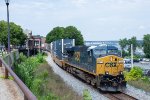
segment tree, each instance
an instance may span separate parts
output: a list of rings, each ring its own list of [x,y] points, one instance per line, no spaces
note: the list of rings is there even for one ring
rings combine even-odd
[[[147,58],[150,58],[150,34],[146,34],[148,35],[144,35],[143,42],[144,52]]]
[[[128,41],[125,37],[124,39],[120,39],[119,44],[120,45],[122,50],[128,45]]]
[[[10,39],[11,45],[17,46],[18,45],[23,45],[24,44],[27,37],[27,35],[23,33],[23,28],[22,30],[21,26],[14,24],[16,23],[10,22]],[[0,43],[5,45],[5,47],[9,46],[6,44],[8,44],[7,37],[8,32],[7,31],[7,22],[5,21],[0,21]]]
[[[124,50],[124,48],[128,45],[128,41],[125,37],[124,39],[120,39],[119,42],[120,47],[121,45],[122,54],[123,58],[125,56],[127,56],[127,54]]]
[[[4,44],[4,46],[7,42],[7,23],[4,21],[0,21],[0,44]]]
[[[83,45],[84,42],[82,41],[84,41],[83,38],[82,34],[81,33],[76,27],[72,26],[69,26],[65,28],[63,27],[57,27],[53,28],[53,30],[48,33],[46,37],[46,41],[47,43],[51,43],[53,41],[60,39],[67,39],[65,38],[71,39],[75,39],[75,44],[78,45]]]
[[[131,54],[131,44],[133,44],[133,52],[135,52],[136,48],[138,45],[136,37],[133,36],[132,38],[128,40],[128,46],[129,44],[128,48],[129,47],[128,49]]]
[[[54,27],[56,28],[52,28],[54,29],[48,33],[46,37],[46,41],[47,43],[51,43],[51,42],[56,40],[61,39],[64,37],[64,28],[62,27]]]
[[[78,45],[83,45],[84,43],[83,37],[80,31],[79,30],[78,31],[76,27],[72,26],[69,26],[65,28],[65,31],[64,38],[75,39],[75,44]]]

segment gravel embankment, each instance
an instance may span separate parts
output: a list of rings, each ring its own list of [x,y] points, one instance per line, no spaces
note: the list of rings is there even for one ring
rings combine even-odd
[[[83,93],[83,90],[86,89],[88,89],[92,97],[92,100],[108,100],[108,98],[104,97],[104,96],[94,89],[90,87],[84,83],[75,78],[76,77],[71,76],[71,75],[60,68],[54,63],[50,55],[50,53],[46,59],[48,63],[53,69],[53,71],[61,77],[66,83],[67,84],[72,87],[74,91],[75,91],[80,95],[84,94]]]
[[[137,98],[137,99],[142,100],[150,100],[150,93],[148,93],[144,91],[133,87],[134,86],[127,85],[127,89],[126,89],[125,93]]]

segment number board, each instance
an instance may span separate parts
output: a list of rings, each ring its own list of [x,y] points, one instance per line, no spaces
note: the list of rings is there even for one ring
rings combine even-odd
[[[117,65],[117,63],[115,62],[109,62],[105,63],[105,66],[108,67],[116,67]]]

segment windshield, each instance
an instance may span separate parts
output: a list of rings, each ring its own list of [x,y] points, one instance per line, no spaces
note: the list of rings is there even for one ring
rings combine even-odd
[[[104,49],[95,49],[93,53],[95,53],[93,54],[97,56],[106,55],[106,50]]]
[[[108,52],[108,54],[113,54],[117,55],[118,54],[118,50],[116,49],[109,49]]]

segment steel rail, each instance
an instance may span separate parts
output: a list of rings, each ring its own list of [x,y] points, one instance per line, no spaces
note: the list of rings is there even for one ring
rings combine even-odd
[[[138,99],[134,97],[129,95],[122,92],[120,93],[108,93],[103,95],[111,99],[112,100],[138,100]]]

